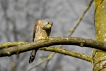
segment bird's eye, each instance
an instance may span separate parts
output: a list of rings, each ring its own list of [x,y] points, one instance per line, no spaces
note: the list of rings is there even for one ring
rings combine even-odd
[[[45,25],[51,24],[50,23],[50,22],[46,22]]]
[[[50,22],[46,23],[49,24],[50,24]]]

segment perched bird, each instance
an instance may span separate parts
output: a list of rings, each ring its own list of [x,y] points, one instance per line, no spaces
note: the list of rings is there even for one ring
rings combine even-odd
[[[51,28],[53,24],[50,20],[46,19],[44,20],[38,20],[35,24],[33,32],[33,41],[47,39],[49,37],[51,30]],[[38,48],[34,50],[32,50],[29,60],[29,63],[32,63],[34,61],[36,53],[37,53]]]

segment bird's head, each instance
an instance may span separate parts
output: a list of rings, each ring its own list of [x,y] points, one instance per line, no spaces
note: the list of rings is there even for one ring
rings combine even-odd
[[[51,28],[53,24],[52,21],[48,20],[50,19],[46,19],[44,20],[40,20],[41,28],[47,30]]]

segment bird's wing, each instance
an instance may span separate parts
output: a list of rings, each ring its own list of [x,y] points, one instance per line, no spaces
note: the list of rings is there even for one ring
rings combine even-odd
[[[33,42],[34,40],[36,31],[38,23],[40,22],[38,21],[37,21],[34,26],[33,35]]]

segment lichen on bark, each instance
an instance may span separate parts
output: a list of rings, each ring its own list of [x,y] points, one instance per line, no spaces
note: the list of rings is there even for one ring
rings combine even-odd
[[[95,12],[95,24],[96,34],[96,38],[98,41],[105,42],[106,40],[106,0],[94,0]],[[92,56],[93,70],[94,71],[106,71],[106,52],[102,51],[103,50],[93,49]]]

